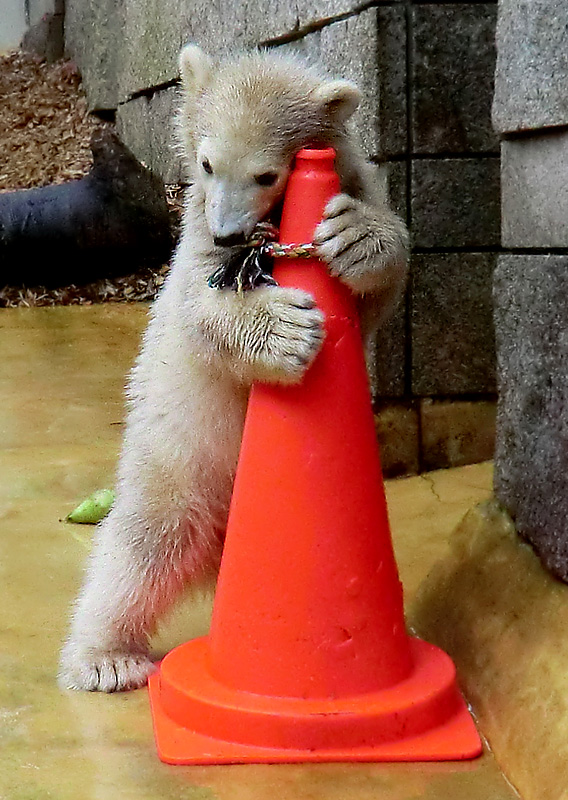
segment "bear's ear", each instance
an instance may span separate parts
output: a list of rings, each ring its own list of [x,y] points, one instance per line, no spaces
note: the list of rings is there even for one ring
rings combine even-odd
[[[316,100],[321,107],[326,117],[335,121],[342,122],[349,118],[357,108],[361,100],[361,93],[357,86],[349,81],[341,80],[336,80],[325,83],[315,90],[314,96]]]
[[[188,44],[182,49],[179,59],[179,65],[181,78],[183,87],[187,93],[193,96],[197,95],[207,84],[209,80],[212,68],[212,62],[209,56],[195,44]]]

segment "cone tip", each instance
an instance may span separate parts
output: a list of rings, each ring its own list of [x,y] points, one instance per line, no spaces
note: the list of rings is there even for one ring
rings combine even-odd
[[[300,150],[296,156],[296,160],[302,160],[319,162],[329,160],[335,161],[336,153],[333,147],[325,145],[311,144]]]

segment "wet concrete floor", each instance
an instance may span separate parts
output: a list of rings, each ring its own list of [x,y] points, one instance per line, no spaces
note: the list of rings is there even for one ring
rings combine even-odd
[[[90,526],[73,526],[61,521],[78,502],[95,489],[112,485],[114,467],[120,442],[123,380],[136,352],[146,316],[145,307],[121,305],[46,309],[0,310],[0,665],[0,798],[14,800],[53,798],[60,800],[147,800],[187,798],[191,800],[350,800],[413,800],[417,799],[507,800],[516,796],[499,771],[490,753],[471,763],[392,765],[388,764],[171,767],[161,764],[156,757],[146,690],[109,696],[62,692],[55,685],[58,652],[67,628],[69,605],[77,591],[92,531]],[[484,464],[387,483],[387,489],[394,543],[407,600],[411,599],[433,564],[447,553],[449,535],[466,510],[490,494],[491,465]],[[169,647],[207,629],[208,601],[192,607],[184,606],[164,630],[157,647]]]

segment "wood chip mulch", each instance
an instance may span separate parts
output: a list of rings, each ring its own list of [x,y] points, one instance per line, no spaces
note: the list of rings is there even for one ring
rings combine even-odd
[[[169,270],[169,266],[165,265],[159,268],[147,268],[135,274],[109,279],[104,279],[85,285],[71,285],[59,288],[12,286],[5,286],[0,289],[0,308],[19,307],[30,307],[64,305],[90,305],[98,303],[139,302],[153,300],[162,285]]]
[[[80,178],[87,174],[93,163],[89,144],[92,133],[97,127],[110,124],[89,113],[77,67],[70,60],[47,64],[35,56],[18,51],[0,57],[0,118],[2,125],[0,136],[0,192],[48,185]],[[133,275],[101,280],[85,286],[73,285],[55,289],[42,287],[0,286],[0,307],[87,304],[110,302],[148,301],[154,297],[165,279],[169,267],[165,265],[156,269],[145,269]],[[166,199],[174,217],[180,218],[183,187],[167,186]]]
[[[0,191],[42,186],[82,177],[89,171],[92,161],[89,143],[92,132],[103,123],[88,113],[87,104],[80,87],[80,77],[73,62],[62,61],[49,65],[32,55],[16,52],[0,57],[0,119],[2,119],[0,175]]]

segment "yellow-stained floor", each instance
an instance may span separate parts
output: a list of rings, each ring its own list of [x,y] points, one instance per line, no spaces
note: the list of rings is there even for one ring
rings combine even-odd
[[[121,437],[123,380],[136,352],[147,313],[143,306],[119,306],[0,310],[0,799],[5,800],[111,800],[178,800],[319,800],[417,800],[505,800],[516,796],[499,771],[490,753],[472,763],[416,765],[357,764],[206,767],[179,768],[162,765],[155,755],[146,691],[108,696],[61,692],[55,684],[58,650],[66,630],[69,605],[77,590],[92,528],[69,525],[61,520],[90,491],[112,484],[113,470]],[[387,493],[396,552],[407,600],[411,599],[435,562],[446,554],[448,537],[467,509],[490,494],[491,465],[482,464],[387,483]],[[164,629],[159,646],[167,647],[206,629],[208,602],[192,610],[186,605]]]

